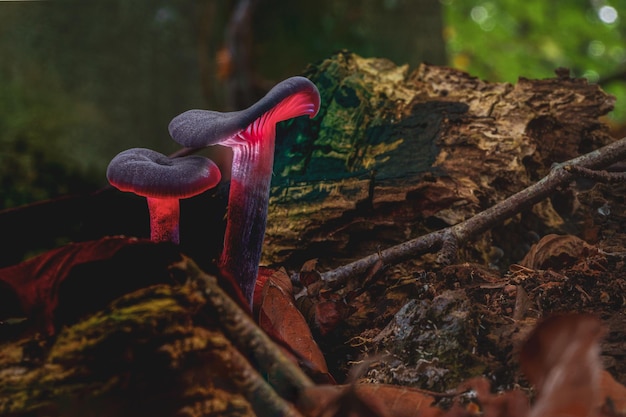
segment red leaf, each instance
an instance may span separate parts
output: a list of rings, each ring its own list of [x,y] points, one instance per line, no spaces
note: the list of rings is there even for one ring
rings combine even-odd
[[[66,289],[68,309],[73,306],[82,311],[87,306],[106,297],[111,301],[113,297],[145,284],[140,278],[135,278],[135,282],[129,282],[129,274],[119,273],[106,274],[108,270],[99,264],[95,267],[107,275],[96,280],[97,274],[92,270],[79,276],[71,275],[78,267],[111,259],[125,247],[151,247],[156,249],[157,245],[149,241],[123,237],[109,237],[94,241],[72,243],[45,253],[16,265],[0,269],[0,283],[4,284],[3,292],[12,291],[20,305],[22,312],[5,312],[5,314],[22,314],[36,322],[49,336],[55,333],[55,313],[59,305],[59,297]],[[169,255],[153,256],[160,260],[151,267],[162,266],[162,262],[171,261],[178,252],[169,247]],[[116,268],[132,270],[132,260],[139,257],[138,253],[129,255],[129,259],[123,259]],[[65,285],[69,276],[75,277],[76,281],[71,286]],[[130,273],[134,276],[140,274]],[[3,298],[7,298],[3,293]]]
[[[257,275],[257,279],[255,283],[255,288],[253,294],[253,308],[256,316],[258,315],[258,311],[261,306],[263,302],[263,290],[267,282],[270,277],[275,271],[272,269],[263,267],[259,267],[259,270]]]

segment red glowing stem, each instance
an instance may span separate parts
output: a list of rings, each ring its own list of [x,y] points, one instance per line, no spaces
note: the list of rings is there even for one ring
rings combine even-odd
[[[227,224],[224,241],[224,249],[220,261],[220,267],[222,274],[229,276],[239,285],[246,299],[251,302],[254,291],[262,249],[266,226],[270,186],[274,155],[274,137],[275,127],[272,123],[271,130],[263,142],[255,141],[245,145],[233,147],[233,160],[227,216]]]
[[[276,123],[302,115],[314,116],[319,108],[319,96],[316,90],[309,90],[289,96],[255,120],[246,129],[221,143],[233,149],[233,158],[224,247],[220,261],[220,272],[238,284],[247,300],[252,304],[265,233],[274,156]]]
[[[160,198],[148,197],[147,200],[150,216],[151,240],[157,242],[170,241],[179,245],[180,240],[179,235],[179,224],[180,210],[179,199],[175,198]]]

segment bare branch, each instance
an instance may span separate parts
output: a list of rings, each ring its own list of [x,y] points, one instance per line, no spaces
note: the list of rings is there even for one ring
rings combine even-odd
[[[302,415],[293,405],[282,398],[276,392],[271,386],[248,361],[238,350],[234,349],[230,351],[230,364],[232,380],[246,397],[258,415],[270,415],[280,417],[302,417]]]
[[[566,185],[576,177],[571,171],[571,167],[579,167],[591,170],[604,168],[626,158],[626,137],[615,142],[589,153],[556,165],[548,175],[533,185],[515,194],[503,201],[456,225],[445,228],[397,245],[322,274],[322,279],[326,281],[332,281],[336,284],[343,282],[354,276],[361,275],[376,262],[381,260],[386,264],[396,264],[422,254],[435,252],[441,249],[445,242],[446,249],[454,246],[449,240],[451,233],[456,239],[456,244],[461,245],[508,219],[525,209],[541,201],[551,195],[558,187]],[[443,256],[453,260],[454,257],[447,253]]]
[[[314,385],[313,381],[291,360],[284,354],[282,349],[270,339],[268,335],[255,324],[252,318],[233,301],[219,286],[216,278],[203,272],[191,259],[185,258],[180,262],[175,264],[173,268],[182,270],[195,282],[202,288],[208,304],[228,338],[236,347],[254,360],[262,371],[268,374],[281,377],[272,379],[273,381],[280,380],[281,385],[273,387],[281,397],[293,401],[297,395],[305,389]],[[255,382],[251,381],[256,390],[261,388]]]
[[[578,176],[600,182],[607,183],[613,183],[626,182],[626,172],[611,172],[604,170],[594,170],[590,169],[580,166],[570,165],[566,165],[564,169]]]

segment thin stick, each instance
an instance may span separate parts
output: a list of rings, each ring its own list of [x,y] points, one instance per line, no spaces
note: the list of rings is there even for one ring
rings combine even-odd
[[[277,417],[302,417],[302,414],[290,403],[278,395],[272,387],[259,373],[237,349],[231,349],[230,356],[230,362],[232,371],[230,375],[240,391],[245,395],[257,415],[269,415]]]
[[[289,401],[294,401],[304,389],[314,385],[313,381],[291,360],[285,355],[280,347],[262,330],[254,322],[250,316],[231,298],[219,286],[215,277],[203,272],[190,258],[185,258],[180,262],[174,264],[172,268],[184,271],[191,280],[199,285],[202,289],[208,305],[219,322],[228,339],[242,352],[253,359],[261,371],[273,376],[274,388],[279,395]]]
[[[451,234],[456,238],[457,245],[461,245],[476,236],[512,217],[521,211],[541,201],[551,195],[559,187],[567,184],[575,178],[574,174],[565,169],[566,166],[578,166],[589,169],[600,169],[611,165],[626,158],[626,137],[589,153],[556,165],[547,176],[538,182],[519,192],[463,222],[428,234],[400,244],[321,274],[323,280],[333,282],[344,282],[350,278],[362,274],[376,262],[380,260],[386,265],[399,263],[422,254],[438,251]],[[446,247],[452,247],[449,243]]]
[[[626,182],[626,172],[611,172],[604,170],[594,170],[586,168],[580,166],[566,165],[564,169],[580,177],[590,179],[594,181],[606,183],[613,183]]]

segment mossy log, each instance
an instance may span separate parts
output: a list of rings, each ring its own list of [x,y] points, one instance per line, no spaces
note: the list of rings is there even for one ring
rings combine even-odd
[[[263,415],[298,416],[294,404],[304,389],[315,384],[296,363],[283,341],[283,349],[256,325],[247,309],[247,302],[242,300],[243,309],[229,294],[227,285],[203,271],[189,258],[179,255],[151,272],[137,272],[138,280],[159,275],[169,276],[169,283],[156,279],[122,295],[115,297],[103,307],[93,307],[78,317],[61,319],[57,308],[51,313],[56,316],[54,328],[39,325],[31,316],[19,321],[0,322],[0,415],[7,416],[193,416],[246,416]],[[101,291],[85,291],[84,284],[94,278],[81,265],[97,264],[110,272],[122,275],[147,261],[140,255],[128,265],[120,264],[115,255],[105,260],[79,262],[71,268],[81,272],[56,283],[59,297],[75,305],[68,297],[79,298],[83,305],[93,300],[101,301]],[[175,247],[168,244],[137,241],[119,237],[108,241],[121,246],[120,251],[135,247],[154,260],[165,251],[176,255]],[[113,275],[111,285],[116,293],[125,286]],[[56,278],[37,275],[37,279]]]
[[[253,415],[250,405],[233,384],[232,355],[236,351],[222,333],[217,330],[194,324],[194,315],[205,303],[198,289],[191,284],[176,287],[161,284],[142,289],[117,299],[106,308],[72,325],[64,327],[53,340],[37,336],[26,337],[0,344],[0,415],[7,416],[97,416],[174,416],[213,415],[246,416]]]
[[[315,120],[297,120],[280,128],[277,135],[277,150],[265,249],[265,262],[286,263],[295,268],[308,259],[319,258],[323,265],[337,265],[439,228],[458,223],[530,185],[546,174],[552,164],[566,160],[613,141],[600,118],[611,110],[615,99],[584,79],[572,79],[567,70],[558,70],[555,78],[540,80],[521,79],[515,84],[486,82],[454,69],[423,64],[413,71],[384,59],[364,58],[344,51],[311,67],[305,73],[321,88],[322,108]],[[556,230],[563,226],[562,213],[570,208],[565,195],[537,205],[526,219],[525,229],[530,234]],[[510,255],[517,245],[527,248],[530,242],[523,232],[517,238],[494,242]],[[470,255],[482,262],[487,255],[490,244]],[[523,251],[514,255],[521,259]]]

